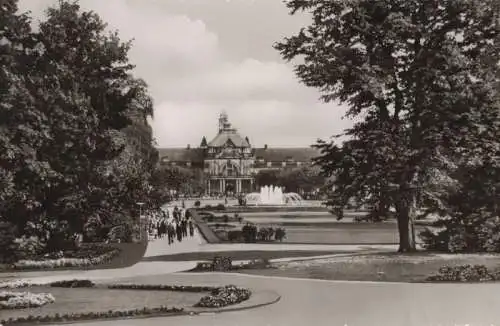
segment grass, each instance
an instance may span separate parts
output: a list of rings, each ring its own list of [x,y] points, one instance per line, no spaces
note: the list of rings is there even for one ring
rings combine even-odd
[[[42,287],[33,287],[28,289],[16,289],[12,291],[27,291],[35,293],[51,293],[56,299],[55,303],[50,304],[37,308],[31,308],[11,310],[2,310],[0,314],[2,319],[25,317],[31,315],[36,316],[62,314],[93,312],[106,312],[110,310],[122,310],[141,309],[145,307],[157,307],[161,306],[176,307],[180,308],[185,307],[192,307],[202,297],[207,293],[199,293],[163,291],[112,290],[103,288],[80,288],[76,289],[64,288]]]
[[[143,259],[143,261],[211,261],[216,256],[231,257],[233,261],[240,260],[273,259],[292,257],[309,257],[345,253],[345,251],[300,251],[296,250],[284,251],[261,251],[257,250],[255,251],[235,251],[213,252],[199,252],[185,253],[169,255],[149,257]]]
[[[242,273],[261,275],[331,280],[366,281],[409,282],[424,282],[427,277],[438,272],[439,268],[445,265],[454,266],[468,264],[472,265],[479,264],[484,265],[489,269],[495,270],[500,268],[500,255],[480,254],[441,254],[421,252],[416,254],[400,255],[394,253],[363,255],[358,255],[306,261],[272,264],[272,269],[260,269],[246,270]]]
[[[143,258],[147,248],[148,243],[145,241],[140,243],[113,243],[108,245],[120,250],[118,254],[108,262],[101,264],[82,267],[64,267],[49,269],[42,269],[38,270],[34,269],[23,270],[19,269],[12,270],[8,265],[0,266],[0,280],[3,281],[13,277],[22,273],[29,273],[29,276],[35,276],[40,273],[46,274],[46,272],[53,271],[91,270],[124,268],[131,266],[139,262]]]

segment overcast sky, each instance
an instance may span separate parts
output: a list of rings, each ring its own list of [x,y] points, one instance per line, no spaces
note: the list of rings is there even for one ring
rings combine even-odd
[[[212,140],[217,130],[217,117],[222,110],[226,111],[232,124],[257,147],[262,145],[290,147],[311,145],[318,138],[327,138],[352,125],[348,119],[341,119],[345,110],[334,104],[324,104],[319,101],[319,92],[301,85],[294,75],[292,66],[281,60],[278,52],[271,47],[274,42],[294,33],[309,22],[306,16],[297,17],[288,15],[287,7],[279,0],[80,0],[81,7],[97,12],[109,25],[110,29],[118,29],[123,40],[134,39],[134,45],[130,53],[131,62],[136,64],[136,75],[146,80],[155,102],[155,117],[152,123],[155,136],[160,147],[183,147],[188,144],[198,146],[203,135]],[[20,0],[20,11],[30,10],[36,20],[42,18],[46,8],[58,0]]]

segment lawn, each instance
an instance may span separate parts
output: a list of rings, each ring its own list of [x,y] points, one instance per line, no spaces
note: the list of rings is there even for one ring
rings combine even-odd
[[[180,308],[185,307],[192,307],[206,293],[197,293],[170,291],[149,291],[127,290],[112,290],[105,288],[73,288],[39,287],[34,287],[27,289],[17,289],[12,291],[27,291],[35,293],[51,293],[56,299],[55,303],[50,304],[37,308],[32,308],[12,310],[2,310],[0,313],[2,319],[25,317],[32,315],[34,316],[77,313],[94,312],[106,312],[110,310],[124,310],[141,309],[145,307],[157,307],[161,306],[176,307]]]
[[[212,252],[197,252],[176,254],[160,256],[148,257],[144,258],[143,261],[211,261],[216,256],[231,257],[233,261],[242,260],[273,259],[293,257],[308,257],[328,255],[343,253],[346,251],[301,251],[297,250],[281,251],[258,251],[234,251]]]
[[[399,243],[399,237],[396,223],[355,223],[321,222],[315,223],[314,218],[307,222],[292,222],[270,223],[266,222],[262,223],[256,222],[257,219],[251,221],[258,227],[265,227],[270,226],[277,227],[284,227],[286,231],[286,237],[282,242],[293,244],[395,244]],[[245,224],[231,223],[232,227],[222,227],[222,223],[209,223],[208,226],[217,234],[216,230],[223,230],[227,231],[240,229]],[[417,234],[426,228],[422,226],[415,226]]]
[[[348,257],[341,257],[283,263],[274,263],[270,269],[260,269],[246,270],[241,273],[271,276],[333,280],[366,281],[412,282],[423,282],[429,276],[435,273],[444,265],[453,266],[468,264],[473,265],[477,264],[484,265],[489,269],[495,270],[500,268],[500,255],[478,254],[439,254],[422,252],[417,254],[400,255],[393,253],[370,255],[355,255]]]

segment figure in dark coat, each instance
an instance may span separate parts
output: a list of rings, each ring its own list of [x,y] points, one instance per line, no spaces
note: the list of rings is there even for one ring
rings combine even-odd
[[[188,224],[189,226],[189,232],[191,237],[195,236],[194,235],[194,225],[192,221],[193,220],[189,220]]]
[[[177,222],[176,227],[177,240],[180,242],[182,241],[182,230],[181,225],[182,224],[178,223]]]

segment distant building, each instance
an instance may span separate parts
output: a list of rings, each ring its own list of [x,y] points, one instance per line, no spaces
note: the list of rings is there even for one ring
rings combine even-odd
[[[185,148],[159,148],[160,164],[203,170],[207,180],[205,192],[209,194],[222,194],[227,192],[236,193],[248,193],[256,190],[254,177],[260,170],[271,170],[293,168],[311,164],[311,159],[319,155],[319,150],[312,148],[270,148],[266,145],[262,148],[252,148],[248,137],[242,137],[236,129],[232,127],[228,120],[227,114],[222,113],[219,118],[219,126],[217,135],[209,142],[203,137],[199,147],[192,149],[189,145]]]

